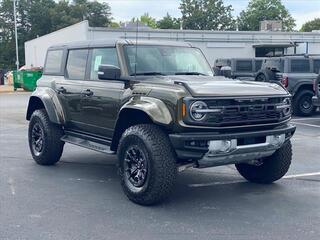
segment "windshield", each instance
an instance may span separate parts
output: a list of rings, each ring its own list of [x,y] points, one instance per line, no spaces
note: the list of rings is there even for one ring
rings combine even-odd
[[[202,53],[199,49],[187,47],[159,46],[145,46],[141,45],[137,47],[133,45],[125,46],[124,49],[125,56],[127,60],[129,75],[133,76],[136,72],[137,75],[208,75],[213,75],[210,67]]]

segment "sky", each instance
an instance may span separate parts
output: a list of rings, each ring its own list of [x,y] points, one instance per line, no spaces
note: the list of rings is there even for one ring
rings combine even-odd
[[[153,17],[160,19],[165,16],[167,12],[171,15],[176,17],[180,17],[181,15],[179,8],[180,0],[98,0],[101,2],[108,2],[111,6],[113,18],[117,21],[127,21],[131,19],[142,15],[147,12]],[[290,12],[292,16],[296,19],[297,29],[300,29],[303,23],[312,20],[317,17],[320,17],[320,0],[281,0]],[[233,6],[233,15],[236,16],[243,10],[247,7],[249,0],[224,0],[225,4],[229,4]]]

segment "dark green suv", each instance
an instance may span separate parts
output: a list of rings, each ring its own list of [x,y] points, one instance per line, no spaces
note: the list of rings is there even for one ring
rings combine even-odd
[[[29,143],[32,156],[37,163],[43,165],[52,165],[59,161],[65,143],[70,143],[108,154],[117,154],[118,158],[119,172],[123,189],[128,198],[136,203],[146,205],[154,204],[164,199],[173,190],[177,172],[188,167],[201,168],[235,164],[240,174],[249,181],[259,183],[271,183],[283,177],[288,170],[291,162],[292,154],[290,139],[296,130],[290,123],[291,115],[291,96],[284,88],[276,84],[268,83],[250,82],[214,77],[210,66],[200,50],[186,43],[116,40],[78,43],[54,46],[48,49],[43,76],[37,83],[37,88],[30,98],[26,117],[29,121]]]

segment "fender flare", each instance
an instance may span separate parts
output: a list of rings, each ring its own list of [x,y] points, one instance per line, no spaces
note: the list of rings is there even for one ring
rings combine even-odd
[[[313,89],[313,82],[307,81],[303,81],[299,83],[294,87],[294,89],[292,91],[292,96],[296,95],[299,91],[300,88],[306,87],[311,89],[312,91]]]
[[[62,106],[55,91],[49,88],[40,88],[38,87],[33,93],[30,98],[29,101],[27,111],[26,120],[30,120],[32,113],[36,108],[35,104],[38,104],[40,100],[41,102],[45,108],[51,122],[58,124],[64,124],[66,119],[65,116]]]
[[[133,98],[125,104],[122,107],[119,112],[119,117],[121,113],[121,112],[125,110],[126,109],[133,109],[142,111],[148,115],[154,123],[160,124],[163,125],[168,125],[172,123],[173,119],[169,110],[163,101],[160,100],[155,98],[142,96],[138,98]]]

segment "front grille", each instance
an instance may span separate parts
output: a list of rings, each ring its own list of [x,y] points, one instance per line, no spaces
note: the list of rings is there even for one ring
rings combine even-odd
[[[277,109],[277,106],[282,104],[284,98],[259,98],[257,99],[238,99],[210,100],[206,101],[209,109],[221,109],[221,113],[209,113],[205,121],[207,125],[208,124],[218,126],[228,126],[251,125],[255,124],[276,123],[282,121],[291,116],[284,116],[283,112]]]

